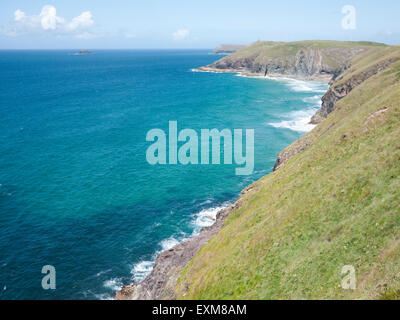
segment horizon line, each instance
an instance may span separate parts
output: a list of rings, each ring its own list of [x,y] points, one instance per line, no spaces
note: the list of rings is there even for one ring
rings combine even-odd
[[[111,50],[109,51],[116,50],[214,50],[214,48],[84,48],[86,49],[78,48],[0,48],[0,51],[12,51],[10,50],[18,51],[22,51],[26,50],[33,51],[52,51],[73,50],[104,50],[102,51]]]

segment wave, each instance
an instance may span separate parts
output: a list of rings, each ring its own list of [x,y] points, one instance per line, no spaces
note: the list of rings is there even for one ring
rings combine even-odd
[[[106,280],[103,284],[104,287],[110,289],[114,291],[118,291],[121,290],[122,286],[123,286],[122,279],[118,278],[111,278],[113,279]]]
[[[98,277],[102,276],[102,275],[107,273],[111,271],[112,271],[112,269],[108,269],[108,270],[98,272],[94,277],[98,278]]]
[[[145,279],[150,273],[154,265],[156,256],[154,259],[147,261],[142,261],[133,266],[133,268],[131,272],[132,276],[132,280],[136,283],[141,281]]]
[[[225,72],[220,72],[209,70],[201,70],[193,68],[194,69],[190,69],[191,72],[195,72],[208,73],[216,73],[218,74],[223,73]]]
[[[236,73],[235,76],[239,77],[248,78],[265,79],[265,77],[264,76],[252,75],[247,75],[240,73]]]
[[[141,261],[133,266],[131,272],[132,276],[131,280],[135,283],[141,282],[143,280],[150,274],[154,266],[157,256],[162,252],[170,249],[179,243],[179,241],[172,237],[162,240],[159,245],[161,248],[161,250],[157,250],[152,256],[151,260],[145,260]],[[124,285],[122,278],[114,278],[104,281],[103,286],[104,287],[114,292],[120,291]],[[104,293],[102,294],[96,294],[95,297],[100,300],[113,300],[116,298],[109,294]]]
[[[162,240],[159,244],[161,250],[157,250],[152,256],[151,260],[144,260],[134,265],[131,272],[132,276],[132,280],[136,283],[144,280],[151,272],[154,266],[157,256],[162,252],[168,250],[172,248],[181,242],[193,237],[199,234],[202,228],[211,226],[215,223],[218,212],[223,209],[227,207],[230,203],[227,202],[222,205],[201,210],[193,216],[191,224],[193,226],[193,230],[192,234],[188,237],[181,237],[181,238],[172,236],[166,239]]]
[[[298,92],[307,92],[324,93],[326,92],[328,88],[328,84],[322,82],[312,81],[307,81],[289,78],[283,77],[273,77],[267,76],[264,78],[271,80],[277,81],[282,83],[284,84],[292,90]]]
[[[250,75],[244,74],[240,72],[232,72],[238,77],[249,78],[266,79],[281,82],[292,90],[298,92],[306,92],[325,93],[329,87],[327,83],[323,82],[315,81],[308,81],[290,78],[284,77],[279,77],[256,75]],[[206,70],[190,69],[190,71],[195,72],[222,73],[220,72],[210,70]]]
[[[292,90],[299,92],[306,92],[321,93],[319,94],[303,98],[302,101],[308,104],[307,108],[303,110],[295,111],[289,113],[285,115],[285,119],[279,122],[273,123],[267,123],[276,128],[284,128],[299,132],[308,132],[312,130],[316,125],[310,124],[310,120],[317,110],[321,107],[322,103],[322,98],[328,87],[326,83],[310,82],[300,80],[288,79],[284,78],[282,81],[288,85]]]
[[[322,102],[321,97],[322,99],[322,95],[315,95],[311,97],[307,97],[303,99],[303,102],[311,104],[313,104],[321,106]]]
[[[219,206],[204,209],[193,215],[193,218],[191,224],[193,226],[193,230],[192,234],[188,237],[182,237],[172,236],[163,240],[159,244],[159,249],[152,255],[151,259],[141,261],[133,265],[131,272],[133,282],[136,283],[143,281],[151,272],[154,266],[157,256],[162,252],[168,250],[172,248],[181,242],[186,240],[199,234],[202,228],[210,226],[214,224],[216,219],[217,213],[221,210],[227,207],[230,203],[227,202]],[[111,288],[117,289],[114,291],[120,290],[120,284],[122,288],[122,286],[118,279],[110,279],[104,283],[104,287]],[[206,201],[201,204],[207,204],[211,201]]]
[[[279,122],[275,123],[270,123],[268,124],[276,128],[284,128],[300,132],[308,132],[312,130],[316,125],[310,124],[310,119],[316,113],[317,108],[310,108],[305,110],[295,111],[288,114],[289,120],[283,120]]]
[[[194,232],[193,230],[192,236],[194,236],[198,235],[202,228],[211,226],[215,223],[218,212],[222,210],[228,206],[229,205],[223,205],[221,206],[213,207],[211,208],[202,210],[196,214],[192,223],[194,226]]]
[[[174,247],[175,245],[179,244],[179,241],[173,237],[170,237],[160,242],[162,243],[160,243],[162,250],[160,251],[166,251]]]
[[[240,72],[235,74],[235,76],[240,77],[249,78],[264,79],[276,81],[281,83],[285,85],[294,91],[299,92],[305,92],[324,93],[328,90],[329,86],[326,82],[313,81],[309,81],[290,78],[284,77],[278,77],[254,75],[246,75]]]

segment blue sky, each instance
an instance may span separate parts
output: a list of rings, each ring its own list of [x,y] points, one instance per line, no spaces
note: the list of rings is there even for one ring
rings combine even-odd
[[[309,39],[353,40],[366,40],[400,44],[400,0],[383,0],[379,1],[361,0],[347,1],[281,0],[275,1],[261,0],[149,0],[145,1],[127,0],[106,1],[102,0],[1,0],[0,5],[0,49],[20,49],[107,48],[212,48],[221,43],[250,43],[257,40],[291,41]],[[356,30],[346,30],[342,29],[342,8],[346,5],[353,5],[356,11]]]

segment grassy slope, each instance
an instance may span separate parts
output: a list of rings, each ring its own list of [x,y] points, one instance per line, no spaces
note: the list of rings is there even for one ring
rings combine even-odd
[[[263,64],[274,58],[296,55],[300,49],[306,50],[316,48],[321,49],[328,49],[339,48],[348,49],[360,47],[367,48],[384,47],[384,44],[372,42],[354,42],[338,41],[316,40],[306,40],[308,41],[287,42],[258,41],[247,47],[233,54],[226,58],[231,60],[247,58],[254,59],[254,61]],[[333,67],[337,67],[335,59],[328,56],[324,56],[326,62]]]
[[[339,108],[309,134],[315,142],[307,149],[293,158],[278,171],[266,176],[254,184],[254,190],[247,195],[243,206],[229,216],[219,234],[208,242],[182,272],[176,290],[179,298],[192,299],[291,299],[400,298],[400,61],[385,71],[367,80],[338,103]],[[357,290],[342,290],[340,271],[344,265],[355,265],[357,281]],[[377,58],[369,54],[357,59],[350,73],[363,68]],[[381,59],[393,55],[400,56],[400,48],[391,47],[378,54]],[[369,116],[385,108],[389,109],[368,121]],[[183,296],[187,285],[190,290]]]

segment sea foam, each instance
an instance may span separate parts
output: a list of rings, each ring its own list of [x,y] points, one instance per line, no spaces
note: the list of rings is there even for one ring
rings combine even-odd
[[[227,207],[227,205],[223,205],[223,206],[212,207],[212,208],[202,210],[196,214],[192,223],[194,226],[193,236],[198,235],[202,228],[211,226],[215,223],[218,212],[222,210]]]
[[[303,110],[293,111],[283,115],[284,119],[279,122],[268,123],[272,126],[276,128],[284,128],[299,132],[308,132],[312,130],[316,125],[310,123],[311,118],[315,113],[321,106],[322,102],[322,94],[326,92],[328,85],[324,83],[315,82],[311,82],[299,80],[284,78],[269,78],[275,80],[280,81],[286,85],[292,90],[298,92],[302,92],[319,93],[312,96],[303,98],[302,101],[309,105]]]
[[[155,261],[155,258],[154,260],[144,261],[142,261],[134,265],[132,270],[131,272],[133,281],[137,283],[145,279],[150,273],[154,265]]]
[[[276,81],[280,82],[288,87],[292,90],[296,92],[306,92],[325,93],[327,89],[327,84],[325,83],[313,81],[307,81],[301,80],[282,77],[272,77],[266,76],[265,79],[273,80]]]
[[[215,223],[216,217],[219,211],[227,207],[230,203],[225,203],[215,207],[204,209],[193,215],[193,219],[191,223],[193,230],[192,234],[188,237],[182,237],[172,236],[168,238],[161,241],[159,245],[160,249],[155,252],[150,260],[145,260],[138,263],[134,265],[131,271],[132,276],[132,280],[136,283],[144,280],[151,272],[154,266],[157,256],[162,252],[168,250],[172,248],[181,242],[186,240],[199,234],[202,228],[211,226]]]
[[[123,286],[122,281],[121,279],[117,278],[113,278],[108,280],[107,280],[103,283],[104,287],[110,289],[114,291],[118,291],[121,290],[122,286]]]
[[[279,122],[275,123],[270,123],[268,124],[276,128],[286,128],[294,131],[303,132],[307,132],[312,130],[316,126],[310,123],[310,119],[315,113],[317,109],[315,108],[309,108],[309,109],[297,111],[292,112],[287,115],[290,120],[283,120]]]

